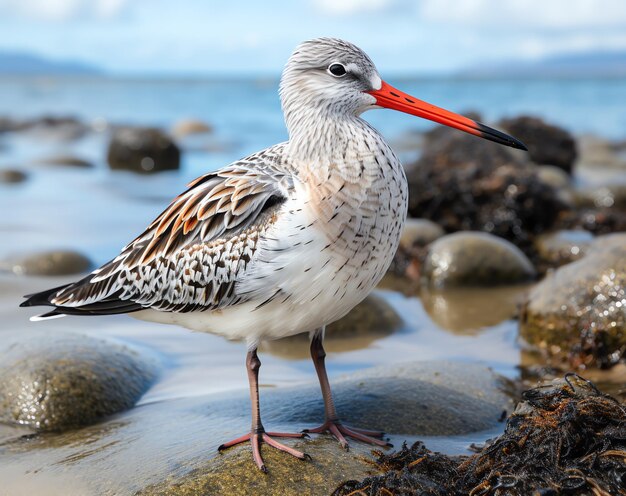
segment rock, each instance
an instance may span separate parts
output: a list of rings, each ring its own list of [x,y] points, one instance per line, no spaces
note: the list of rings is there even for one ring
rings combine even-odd
[[[13,119],[9,117],[4,116],[0,118],[0,133],[13,132],[18,130],[22,127],[22,123]]]
[[[180,164],[180,151],[177,145],[166,135],[161,130],[150,128],[121,128],[114,132],[109,145],[107,157],[110,168],[116,170],[122,169],[140,173],[151,173],[178,169]]]
[[[429,436],[464,434],[493,428],[498,425],[503,411],[512,409],[513,403],[503,391],[503,380],[482,365],[447,362],[421,362],[379,367],[352,374],[333,382],[335,402],[342,419],[349,425],[383,429],[390,434]],[[141,491],[140,495],[251,494],[277,495],[288,494],[329,494],[341,480],[354,477],[364,472],[373,473],[370,454],[372,449],[352,440],[350,452],[342,451],[335,440],[325,435],[311,440],[286,441],[289,445],[306,452],[312,457],[312,461],[304,462],[263,447],[269,474],[263,477],[254,469],[248,445],[234,448],[183,475],[170,477]],[[268,407],[264,412],[264,425],[316,425],[323,416],[323,408],[317,384],[266,392],[263,401]],[[460,412],[473,412],[467,416]]]
[[[269,475],[260,474],[253,464],[250,445],[242,445],[218,454],[216,449],[222,442],[244,433],[250,428],[250,408],[247,387],[240,391],[145,402],[141,406],[91,426],[54,435],[23,438],[19,433],[4,439],[0,453],[0,476],[5,490],[24,487],[26,481],[45,483],[67,495],[67,481],[81,480],[82,494],[329,494],[340,481],[372,470],[370,453],[373,448],[354,441],[348,453],[331,437],[314,435],[308,440],[279,439],[284,443],[304,450],[311,455],[312,461],[298,461],[263,445]],[[332,381],[340,414],[346,423],[362,427],[381,428],[390,433],[392,442],[399,448],[407,436],[394,433],[409,432],[411,436],[468,434],[501,428],[500,419],[504,410],[511,411],[514,404],[503,390],[507,386],[504,379],[482,365],[469,363],[427,362],[375,368]],[[264,424],[269,431],[295,432],[320,423],[323,418],[323,404],[316,378],[311,377],[311,383],[289,387],[261,387],[261,397]]]
[[[527,146],[530,159],[537,164],[546,165],[552,165],[571,173],[577,154],[576,143],[573,137],[567,130],[548,123],[539,118],[530,116],[520,116],[515,118],[505,119],[499,122],[499,126],[521,141]]]
[[[92,168],[93,164],[90,162],[81,158],[69,155],[60,155],[41,159],[35,161],[35,164],[46,165],[55,165],[68,166],[82,168]]]
[[[579,138],[579,162],[578,167],[586,167],[594,169],[599,167],[604,168],[614,168],[619,169],[626,168],[626,160],[619,155],[620,149],[619,143],[612,143],[600,137],[589,135]]]
[[[18,275],[40,275],[49,276],[68,275],[75,274],[87,271],[93,264],[86,256],[74,251],[54,250],[26,255],[14,256],[0,261],[0,271],[12,272]]]
[[[597,238],[584,258],[562,267],[550,274],[531,291],[520,321],[520,334],[529,344],[542,350],[557,363],[565,362],[574,367],[593,367],[608,368],[624,360],[626,345],[626,234],[620,233]]]
[[[557,189],[541,179],[535,167],[509,152],[507,148],[463,133],[446,131],[437,139],[427,138],[424,153],[416,163],[406,168],[409,187],[409,216],[430,219],[438,224],[447,232],[466,230],[485,231],[506,239],[529,253],[534,236],[552,227],[560,214],[567,206],[559,196]]]
[[[571,176],[567,174],[564,170],[554,166],[547,165],[537,166],[536,171],[539,180],[548,185],[559,190],[569,188],[571,185]]]
[[[424,308],[434,323],[443,329],[457,334],[474,335],[482,331],[486,328],[494,326],[517,315],[519,305],[525,301],[527,292],[529,288],[527,285],[515,285],[480,288],[455,288],[440,290],[423,287],[419,294]]]
[[[626,231],[626,215],[624,211],[614,208],[579,208],[581,209],[570,210],[562,213],[554,227],[558,229],[573,230],[585,230],[597,235],[603,235],[618,232]]]
[[[70,141],[78,139],[82,137],[90,131],[90,127],[75,117],[67,116],[44,116],[30,120],[24,123],[22,128],[35,135],[39,138],[53,140]]]
[[[587,231],[581,230],[563,230],[543,234],[537,237],[535,241],[535,247],[538,255],[542,262],[549,267],[558,267],[579,259],[585,255],[587,250],[591,245],[594,239],[593,234]]]
[[[445,234],[444,230],[437,224],[427,219],[423,219],[407,218],[400,240],[400,246],[403,248],[408,250],[414,246],[425,246],[431,243]]]
[[[580,207],[588,207],[611,208],[626,209],[626,184],[614,183],[578,189],[574,193],[574,199],[576,204]]]
[[[25,425],[40,431],[60,431],[93,423],[102,417],[131,408],[146,390],[154,379],[154,372],[138,355],[127,348],[84,336],[67,334],[53,334],[41,334],[13,343],[0,352],[0,421]]]
[[[391,334],[402,327],[403,321],[390,304],[374,293],[369,295],[366,299],[355,307],[343,318],[329,325],[326,330],[325,339],[325,347],[328,352],[340,352],[369,347],[375,341]],[[308,334],[304,333],[277,340],[264,342],[261,347],[261,351],[267,351],[278,356],[293,359],[306,359],[310,357],[309,345],[310,341]]]
[[[515,152],[504,146],[446,127],[437,127],[424,134],[423,149],[421,163],[429,162],[435,164],[439,167],[458,167],[470,169],[477,167],[492,170],[502,165],[511,164],[522,164],[523,162]]]
[[[191,119],[184,119],[179,121],[174,124],[171,131],[172,135],[178,138],[183,138],[190,135],[211,133],[213,130],[212,126],[206,123],[199,120]]]
[[[316,439],[289,443],[293,448],[313,454],[311,460],[302,461],[271,448],[266,445],[262,447],[263,458],[270,472],[263,474],[251,464],[251,452],[246,449],[237,449],[229,450],[209,463],[179,477],[172,477],[165,481],[148,487],[137,493],[137,496],[182,496],[213,495],[246,496],[260,495],[269,496],[277,496],[303,494],[331,494],[334,489],[347,478],[358,477],[366,477],[380,472],[372,465],[371,448],[360,443],[352,443],[349,451],[340,450],[336,441],[327,435]]]
[[[535,277],[535,271],[532,265],[523,252],[507,241],[489,234],[477,232],[463,232],[445,236],[432,243],[422,269],[422,277],[429,286],[439,288],[470,286],[478,286],[527,282]]]
[[[420,219],[408,218],[401,236],[400,244],[388,271],[392,275],[408,279],[412,281],[418,281],[420,277],[421,264],[426,255],[428,245],[445,234],[444,230],[438,224],[426,219]]]
[[[0,171],[0,183],[10,184],[23,182],[28,178],[27,174],[22,171],[13,169],[4,169]]]

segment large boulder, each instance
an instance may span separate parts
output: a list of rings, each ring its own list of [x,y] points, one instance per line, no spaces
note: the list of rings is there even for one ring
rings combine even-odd
[[[145,362],[138,354],[125,347],[92,338],[71,334],[39,335],[10,344],[0,351],[0,421],[25,425],[40,431],[61,431],[93,423],[102,417],[123,411],[133,406],[154,380],[154,368]]]
[[[500,121],[499,125],[509,133],[519,139],[527,146],[530,159],[537,164],[556,166],[568,172],[572,171],[573,165],[577,157],[576,143],[573,136],[565,129],[548,123],[537,117],[529,116],[521,116]]]
[[[521,250],[505,240],[489,234],[477,232],[459,232],[442,237],[430,245],[428,254],[422,268],[422,278],[429,286],[437,288],[472,286],[486,286],[521,283],[531,280],[535,277],[535,271],[531,263]]]
[[[626,350],[626,233],[598,237],[585,257],[562,267],[550,274],[531,291],[520,321],[520,335],[527,343],[542,350],[558,364],[566,363],[573,367],[594,367],[607,368],[624,361]]]
[[[109,145],[107,157],[110,168],[116,170],[128,170],[139,173],[153,173],[168,170],[177,170],[180,165],[180,150],[170,137],[157,128],[120,128],[114,132]]]

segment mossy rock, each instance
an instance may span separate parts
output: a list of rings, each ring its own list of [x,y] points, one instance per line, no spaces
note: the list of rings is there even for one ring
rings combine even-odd
[[[597,238],[586,256],[551,273],[531,291],[520,320],[520,335],[531,345],[538,347],[556,360],[566,362],[575,367],[597,366],[607,368],[624,360],[626,349],[626,234],[620,233]]]
[[[125,347],[84,336],[69,334],[57,335],[39,335],[12,344],[0,351],[0,421],[28,426],[39,431],[61,431],[93,423],[103,417],[131,408],[149,387],[155,378],[155,369],[136,353]]]

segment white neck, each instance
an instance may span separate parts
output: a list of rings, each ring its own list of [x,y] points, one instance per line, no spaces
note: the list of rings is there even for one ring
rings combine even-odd
[[[388,147],[381,136],[365,121],[354,114],[337,112],[330,109],[299,109],[299,111],[285,112],[285,118],[289,134],[288,152],[291,157],[314,164],[333,162],[339,164],[344,164],[352,161],[357,162],[359,156],[381,146]]]

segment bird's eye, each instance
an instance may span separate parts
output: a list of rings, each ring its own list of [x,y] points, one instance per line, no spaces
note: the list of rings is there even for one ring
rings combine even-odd
[[[328,71],[334,76],[339,77],[340,77],[344,76],[347,72],[345,68],[342,64],[336,63],[329,65]]]

